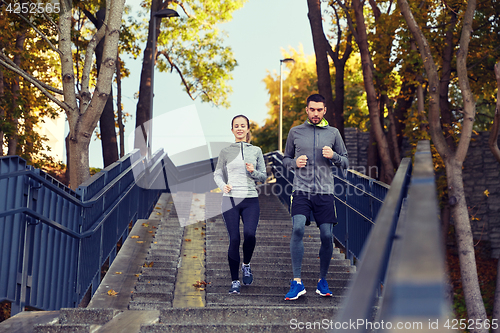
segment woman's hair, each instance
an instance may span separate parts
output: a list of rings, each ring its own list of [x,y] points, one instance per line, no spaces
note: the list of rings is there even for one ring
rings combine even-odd
[[[250,125],[249,120],[245,115],[237,115],[233,117],[231,124],[231,129],[233,129],[234,120],[240,117],[241,117],[245,119],[247,123],[247,127],[249,130],[247,133],[246,140],[247,143],[251,143],[250,142],[252,138],[250,130]]]

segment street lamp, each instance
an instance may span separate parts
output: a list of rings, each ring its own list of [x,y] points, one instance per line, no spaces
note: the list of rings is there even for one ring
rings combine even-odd
[[[148,160],[151,156],[152,136],[152,123],[153,109],[154,87],[154,74],[156,55],[157,38],[156,34],[157,18],[161,18],[168,17],[179,17],[179,14],[173,9],[166,8],[158,11],[153,14],[152,45],[151,73],[150,84],[150,110],[148,119],[149,123],[148,126],[147,143],[146,141],[147,149],[147,154]]]
[[[279,108],[280,106],[279,115],[279,137],[278,148],[281,153],[282,151],[282,130],[283,125],[282,127],[283,119],[282,121],[283,114],[282,105],[283,103],[282,98],[283,100],[283,96],[282,71],[283,63],[291,62],[295,62],[294,59],[290,58],[280,59],[280,99]]]

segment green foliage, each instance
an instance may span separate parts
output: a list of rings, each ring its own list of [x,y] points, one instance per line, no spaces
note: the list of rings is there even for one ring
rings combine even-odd
[[[17,133],[17,144],[16,153],[36,167],[48,165],[55,163],[51,157],[45,153],[51,150],[47,143],[47,138],[40,135],[37,129],[43,126],[45,119],[57,117],[61,110],[37,89],[33,87],[30,83],[13,72],[0,66],[3,76],[4,95],[0,102],[0,106],[5,112],[0,118],[0,132],[3,132],[4,147],[0,147],[5,154],[7,145]],[[0,28],[2,32],[0,36],[0,47],[5,55],[13,61],[15,56],[20,56],[20,68],[44,83],[60,89],[58,74],[59,70],[57,54],[51,49],[48,43],[44,40],[23,20],[18,15],[5,13],[6,8],[2,6],[0,17]],[[50,22],[39,16],[30,16],[31,21],[52,43],[57,41],[55,29]],[[25,34],[25,39],[22,52],[15,47],[16,38]]]
[[[219,25],[232,20],[232,13],[243,6],[245,0],[190,0],[179,2],[173,2],[171,8],[180,13],[181,17],[173,19],[163,19],[158,40],[158,50],[160,54],[157,65],[160,71],[179,71],[186,84],[181,83],[188,94],[194,99],[199,97],[204,102],[208,102],[229,108],[227,97],[232,90],[228,83],[232,78],[231,72],[237,64],[234,58],[231,47],[224,45],[225,32],[219,29]],[[142,6],[149,10],[151,1],[145,1]]]

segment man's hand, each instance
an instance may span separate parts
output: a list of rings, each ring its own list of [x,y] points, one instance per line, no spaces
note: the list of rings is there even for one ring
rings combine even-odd
[[[251,163],[245,163],[246,165],[246,170],[251,173],[255,170],[254,165]]]
[[[306,166],[307,160],[308,159],[306,155],[303,155],[299,156],[296,160],[296,164],[298,168],[301,168]]]
[[[322,149],[322,153],[323,157],[327,158],[328,159],[332,159],[334,155],[334,152],[331,147],[327,146],[324,146]]]
[[[228,184],[224,186],[223,191],[224,193],[228,193],[232,190],[232,186]]]

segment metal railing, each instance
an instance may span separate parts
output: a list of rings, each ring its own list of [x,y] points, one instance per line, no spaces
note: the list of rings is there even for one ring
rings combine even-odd
[[[93,294],[99,285],[101,277],[101,268],[107,259],[110,265],[116,256],[118,242],[128,237],[129,227],[139,219],[148,217],[162,192],[190,183],[194,179],[211,175],[216,161],[208,160],[177,168],[161,149],[149,161],[140,156],[139,150],[135,150],[92,177],[73,191],[46,173],[27,165],[25,161],[17,156],[0,157],[0,301],[6,300],[12,302],[11,313],[16,314],[27,306],[42,310],[56,310],[62,307],[74,307],[79,305],[88,290]],[[216,188],[212,178],[212,184],[208,181],[202,184],[207,188]]]
[[[361,332],[403,330],[410,332],[435,331],[444,331],[443,325],[451,312],[451,306],[446,296],[446,277],[444,265],[444,250],[438,216],[437,195],[432,158],[429,141],[419,141],[415,155],[413,173],[410,159],[404,159],[398,170],[375,223],[375,226],[366,244],[356,276],[351,285],[341,312],[335,319],[334,331]],[[381,298],[376,292],[381,282],[385,282]],[[374,317],[374,309],[378,304],[378,310]],[[439,322],[441,327],[430,327]]]
[[[384,183],[368,177],[354,170],[348,169],[343,172],[335,166],[332,166],[332,171],[334,178],[334,187],[335,207],[338,223],[334,229],[334,235],[336,240],[345,248],[347,257],[353,262],[355,258],[359,259],[364,244],[374,224],[377,215],[383,203],[386,194],[390,186]],[[292,193],[294,173],[293,170],[287,170],[283,165],[283,153],[276,151],[265,155],[267,165],[271,168],[273,174],[278,184],[279,193],[273,193],[278,196],[283,203],[290,207],[290,197]]]

